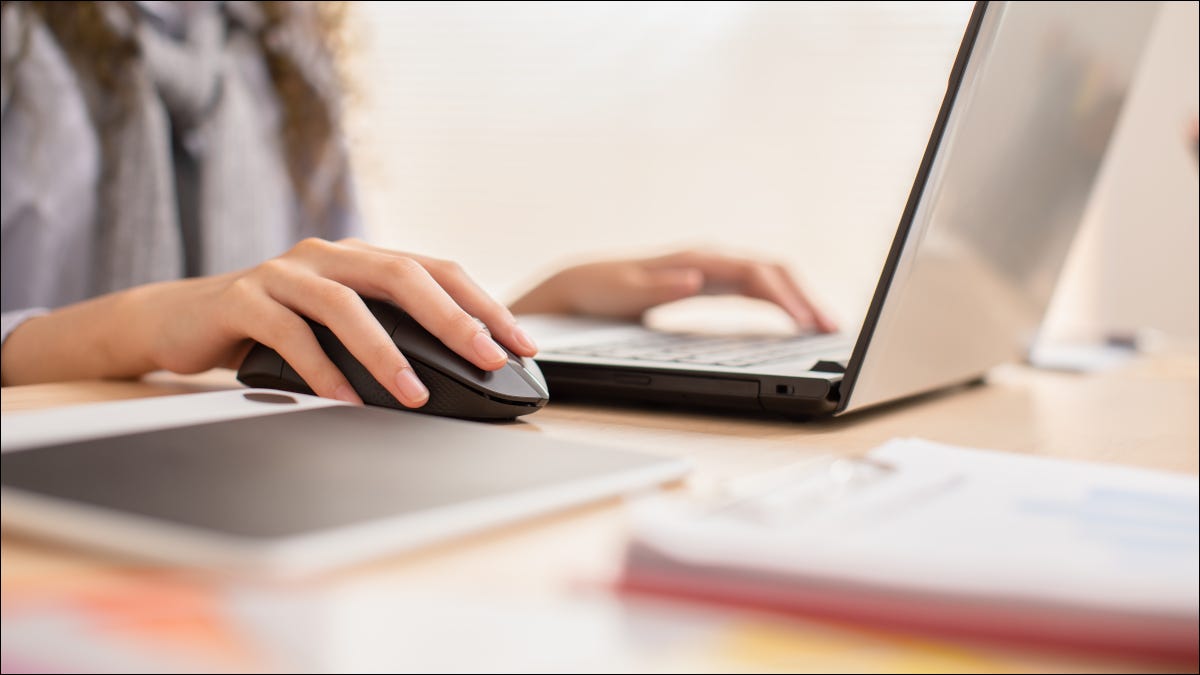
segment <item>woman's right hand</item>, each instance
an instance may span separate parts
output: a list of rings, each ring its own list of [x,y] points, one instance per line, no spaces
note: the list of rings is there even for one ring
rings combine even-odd
[[[318,395],[361,403],[348,381],[324,353],[303,316],[327,326],[384,387],[404,405],[418,408],[428,400],[428,391],[359,295],[388,300],[402,308],[457,353],[485,371],[502,368],[508,359],[496,339],[519,355],[534,356],[536,347],[505,306],[488,296],[456,263],[369,246],[357,239],[334,242],[308,238],[281,256],[244,271],[217,276],[146,285],[73,305],[22,323],[3,344],[3,384],[135,376],[157,369],[189,374],[220,366],[236,367],[256,340],[276,350]]]

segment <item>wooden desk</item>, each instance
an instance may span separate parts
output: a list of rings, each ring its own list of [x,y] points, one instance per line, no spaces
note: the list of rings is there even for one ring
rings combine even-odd
[[[940,641],[849,626],[614,595],[603,586],[619,567],[624,537],[623,511],[615,500],[494,531],[299,584],[261,588],[186,575],[6,534],[2,542],[2,578],[5,609],[73,604],[106,631],[116,627],[173,650],[167,663],[235,668],[272,667],[349,670],[365,666],[395,669],[468,669],[779,670],[820,671],[846,670],[1061,671],[1196,669],[1196,663],[1171,664]],[[842,420],[803,424],[774,420],[553,404],[522,424],[496,428],[498,433],[541,433],[691,457],[698,465],[692,481],[714,480],[781,465],[818,452],[862,453],[895,436],[915,436],[970,446],[1127,464],[1193,474],[1198,471],[1198,360],[1195,346],[1140,358],[1119,370],[1084,376],[1009,366],[995,370],[987,385],[958,390]],[[143,382],[87,382],[4,388],[0,394],[4,414],[62,404],[180,393],[235,385],[228,372],[196,377],[154,376]],[[61,652],[83,651],[78,667],[102,668],[107,654],[62,626]],[[5,649],[24,640],[54,640],[54,632],[13,635],[6,619]]]

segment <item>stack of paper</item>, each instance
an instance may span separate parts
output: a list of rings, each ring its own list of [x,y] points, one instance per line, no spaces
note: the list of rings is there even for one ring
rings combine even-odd
[[[1194,658],[1197,654],[1200,547],[1200,503],[1197,478],[1175,474],[952,447],[919,440],[894,440],[858,460],[834,460],[802,465],[743,480],[714,496],[654,499],[634,505],[634,531],[623,582],[627,588],[948,633]]]

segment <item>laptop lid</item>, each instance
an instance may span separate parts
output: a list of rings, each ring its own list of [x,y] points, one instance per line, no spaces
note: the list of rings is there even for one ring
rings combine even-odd
[[[1031,344],[1084,211],[1157,13],[1159,3],[979,2],[971,16],[929,142],[843,381],[840,413],[975,379],[996,364],[1021,358]]]

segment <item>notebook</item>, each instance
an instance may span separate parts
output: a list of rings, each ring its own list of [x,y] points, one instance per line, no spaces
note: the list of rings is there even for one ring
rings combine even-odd
[[[646,499],[635,506],[622,584],[629,589],[951,635],[1195,659],[1197,648],[1200,547],[1200,502],[1196,477],[1132,468],[954,447],[915,439],[900,439],[875,449],[860,460],[826,458],[737,480],[710,494]]]

